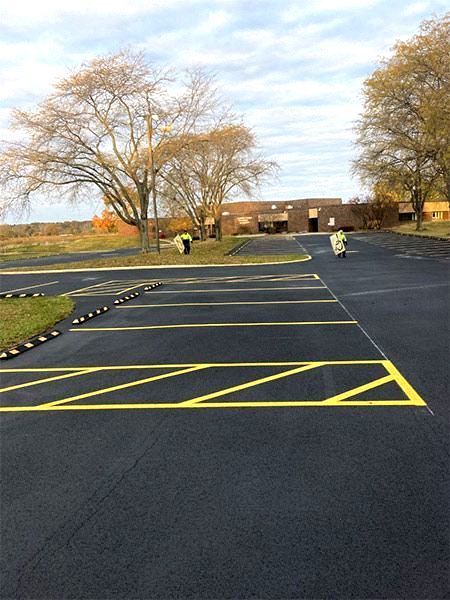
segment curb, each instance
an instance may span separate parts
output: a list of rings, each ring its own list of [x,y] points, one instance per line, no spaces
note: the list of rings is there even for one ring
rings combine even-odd
[[[153,289],[162,285],[162,282],[157,282],[155,283],[144,287],[144,291],[151,291],[149,290]]]
[[[62,334],[59,330],[54,330],[48,334],[37,336],[31,338],[26,342],[3,352],[0,355],[0,360],[5,360],[13,358],[18,355],[44,343]]]
[[[146,270],[156,270],[204,268],[215,267],[221,268],[250,267],[257,267],[271,265],[278,265],[295,264],[312,260],[312,255],[306,254],[304,258],[286,261],[245,263],[231,263],[223,264],[212,263],[185,265],[181,264],[175,265],[144,265],[124,267],[98,267],[62,269],[27,271],[10,271],[0,270],[0,275],[26,275],[47,274],[51,273],[56,274],[78,272],[100,272]]]
[[[140,292],[136,292],[129,295],[122,297],[113,301],[114,305],[117,305],[128,301],[140,295]]]
[[[390,233],[393,233],[397,235],[412,237],[417,238],[421,238],[435,240],[450,242],[450,238],[441,237],[426,235],[417,235],[413,233],[407,233],[394,231],[390,231]]]
[[[10,293],[6,293],[8,294],[2,294],[0,295],[0,299],[7,298],[15,298],[36,297],[41,297],[45,295],[44,293],[36,293],[30,294],[26,293],[18,294]]]
[[[109,310],[109,307],[105,306],[101,308],[84,315],[77,318],[72,321],[72,324],[80,324],[97,316]]]

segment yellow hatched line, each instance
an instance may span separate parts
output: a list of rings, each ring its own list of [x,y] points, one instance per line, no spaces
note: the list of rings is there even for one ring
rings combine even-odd
[[[383,361],[383,364],[386,369],[392,376],[396,382],[413,404],[419,406],[426,406],[425,402],[409,383],[406,380],[397,369],[391,361]]]
[[[42,407],[51,407],[86,398],[99,395],[136,386],[154,381],[168,378],[195,371],[204,369],[209,367],[209,365],[202,365],[178,371],[167,373],[131,382],[97,390],[51,402],[39,405]]]
[[[282,326],[338,325],[357,324],[357,321],[348,320],[346,321],[313,321],[291,322],[264,322],[250,323],[246,322],[240,323],[220,323],[198,324],[186,324],[164,325],[139,326],[119,327],[87,328],[80,329],[76,328],[70,329],[71,332],[77,332],[124,331],[149,330],[174,329],[189,328],[224,327],[251,327]]]
[[[119,295],[127,292],[137,288],[140,287],[141,287],[145,284],[139,283],[137,284],[132,286],[124,289],[122,289],[115,295]]]
[[[393,375],[388,375],[383,377],[376,379],[370,382],[331,397],[324,400],[324,404],[334,404],[351,397],[368,390],[382,385],[386,383],[394,381]]]
[[[110,280],[110,281],[98,283],[99,284],[95,284],[67,292],[66,291],[64,295],[69,295],[85,291],[90,290],[97,287],[106,285],[113,282],[113,280]]]
[[[239,305],[254,305],[287,304],[323,303],[337,303],[337,300],[331,299],[321,299],[317,300],[273,301],[254,301],[232,302],[211,302],[189,303],[180,303],[158,304],[145,304],[133,305],[117,306],[118,309],[134,309],[147,308],[170,307],[195,306],[216,306]]]
[[[41,384],[69,378],[100,371],[102,368],[87,368],[79,371],[67,373],[67,374],[50,377],[20,384],[15,385],[0,389],[0,393],[28,387]]]
[[[190,406],[210,399],[215,398],[245,389],[283,378],[298,373],[313,369],[321,366],[321,363],[312,364],[303,366],[280,373],[247,382],[243,384],[220,390],[182,402],[181,404],[185,406]]]

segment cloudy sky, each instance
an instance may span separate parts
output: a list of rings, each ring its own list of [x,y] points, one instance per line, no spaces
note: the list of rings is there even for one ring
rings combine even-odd
[[[220,90],[255,133],[266,157],[277,161],[281,167],[279,179],[261,189],[262,199],[271,200],[323,196],[343,197],[344,202],[360,191],[358,181],[351,179],[350,168],[354,151],[352,125],[361,109],[361,87],[364,80],[375,68],[380,58],[388,55],[395,41],[413,36],[423,19],[442,15],[449,4],[443,0],[303,0],[40,0],[0,0],[0,139],[8,139],[9,116],[12,107],[31,108],[51,90],[53,82],[93,57],[128,47],[144,50],[150,61],[179,68],[200,65],[214,73]],[[71,219],[88,219],[101,208],[98,200],[78,208],[40,198],[30,214],[21,221],[47,221]]]

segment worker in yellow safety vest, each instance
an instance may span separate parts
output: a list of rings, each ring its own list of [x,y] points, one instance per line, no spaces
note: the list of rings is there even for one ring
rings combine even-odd
[[[342,229],[340,229],[337,233],[338,240],[339,239],[342,243],[343,251],[338,254],[338,258],[339,257],[345,258],[346,256],[347,239]]]
[[[184,246],[184,254],[186,255],[190,254],[191,244],[193,240],[191,236],[187,230],[184,230],[184,231],[180,236]]]

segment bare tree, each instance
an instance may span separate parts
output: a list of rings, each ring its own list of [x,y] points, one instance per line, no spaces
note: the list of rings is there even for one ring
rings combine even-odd
[[[200,230],[202,239],[205,237],[205,220],[211,216],[214,220],[217,241],[221,239],[221,219],[222,203],[238,193],[251,196],[265,177],[276,173],[278,166],[274,161],[268,161],[257,153],[255,136],[248,128],[241,124],[226,124],[221,124],[206,134],[197,135],[189,145],[188,151],[179,153],[171,163],[163,176],[166,183],[164,191],[167,200],[182,208]]]
[[[198,71],[190,74],[182,89],[177,93],[170,93],[173,78],[169,72],[147,64],[143,54],[125,50],[113,55],[96,59],[81,67],[79,71],[57,83],[53,93],[33,111],[16,110],[13,115],[14,126],[24,134],[24,140],[3,145],[0,155],[0,180],[6,192],[3,208],[27,206],[31,197],[38,192],[43,193],[68,192],[74,199],[79,198],[95,189],[105,198],[108,205],[125,223],[136,226],[140,234],[142,252],[149,251],[148,232],[149,205],[153,204],[156,244],[159,252],[157,204],[157,181],[163,168],[191,139],[194,134],[203,127],[216,102],[210,78]]]

